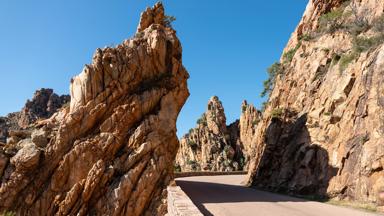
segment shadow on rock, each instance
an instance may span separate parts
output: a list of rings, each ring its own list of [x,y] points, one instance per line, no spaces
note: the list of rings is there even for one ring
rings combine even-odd
[[[252,185],[256,187],[265,189],[271,191],[305,196],[306,198],[317,199],[328,199],[327,190],[330,179],[337,174],[338,169],[329,165],[329,159],[328,152],[318,144],[312,142],[306,123],[307,121],[307,116],[305,113],[296,119],[297,113],[285,110],[284,117],[273,117],[265,133],[264,150],[255,174]]]

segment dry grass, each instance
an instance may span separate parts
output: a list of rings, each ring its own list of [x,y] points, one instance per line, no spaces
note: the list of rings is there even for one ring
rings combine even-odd
[[[4,213],[0,213],[0,216],[13,216],[17,215],[13,212],[2,212]]]
[[[329,200],[324,202],[325,203],[333,205],[348,207],[356,209],[358,209],[372,212],[376,212],[378,211],[378,207],[375,205],[371,203],[361,203],[352,201],[336,200]]]

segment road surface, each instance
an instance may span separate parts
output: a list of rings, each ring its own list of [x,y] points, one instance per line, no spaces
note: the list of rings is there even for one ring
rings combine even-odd
[[[304,200],[287,196],[261,191],[241,186],[241,182],[245,179],[245,175],[228,175],[226,176],[204,176],[180,178],[176,179],[176,182],[192,200],[204,215],[209,216],[299,216],[376,216],[379,214],[370,213],[353,209],[316,202]]]

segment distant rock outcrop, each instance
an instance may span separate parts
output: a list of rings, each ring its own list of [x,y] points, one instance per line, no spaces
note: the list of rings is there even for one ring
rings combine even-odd
[[[341,0],[311,0],[299,25],[289,42],[279,64],[276,64],[274,70],[276,77],[273,90],[270,95],[269,102],[263,115],[263,119],[256,129],[254,153],[249,174],[249,184],[275,191],[282,191],[290,193],[377,203],[379,194],[384,186],[384,75],[384,36],[383,32],[384,8],[384,1],[358,0],[345,1]]]
[[[13,149],[0,148],[0,211],[14,211],[22,215],[163,215],[166,209],[165,203],[166,187],[173,176],[173,164],[178,146],[178,140],[176,134],[176,119],[189,94],[187,87],[188,74],[182,64],[182,48],[174,30],[164,23],[165,17],[162,4],[158,3],[152,8],[148,8],[142,15],[138,31],[134,37],[113,48],[97,49],[91,64],[86,66],[78,76],[74,77],[71,83],[71,101],[69,106],[54,113],[52,117],[36,124],[27,131],[12,135],[20,138]],[[40,115],[47,116],[54,112],[56,101],[60,99],[49,94],[37,94],[38,101],[29,103],[22,113],[22,124],[38,119]],[[42,109],[35,106],[46,101],[48,105]]]
[[[27,128],[30,124],[35,122],[40,119],[46,119],[52,116],[56,112],[65,104],[69,104],[70,100],[70,95],[65,95],[59,96],[54,93],[52,89],[44,89],[44,88],[35,92],[34,96],[33,96],[32,100],[28,100],[24,107],[18,115],[18,125],[22,128]]]
[[[222,104],[218,97],[214,96],[208,102],[207,110],[197,122],[197,127],[189,131],[180,141],[180,148],[176,158],[176,169],[182,171],[235,171],[242,170],[247,167],[249,155],[251,151],[252,139],[248,136],[253,135],[252,132],[261,117],[259,112],[252,106],[244,102],[243,107],[243,113],[240,122],[236,121],[228,126],[226,124],[226,118]]]
[[[50,117],[67,103],[69,107],[70,95],[63,95],[59,96],[54,93],[52,89],[46,89],[42,88],[42,89],[36,91],[32,99],[27,101],[25,105],[20,112],[9,113],[6,117],[0,117],[0,142],[6,143],[9,136],[9,131],[14,130],[26,130],[37,121],[46,119]]]

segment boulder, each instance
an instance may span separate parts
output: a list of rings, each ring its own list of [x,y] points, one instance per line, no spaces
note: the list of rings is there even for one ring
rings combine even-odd
[[[21,148],[17,153],[17,154],[10,159],[11,164],[17,168],[15,169],[24,170],[29,170],[33,169],[38,165],[41,151],[36,147],[36,145],[29,140],[23,140],[21,144]]]
[[[38,147],[45,148],[48,143],[48,137],[47,131],[46,131],[43,129],[38,129],[33,131],[31,136],[32,142],[36,144]]]

